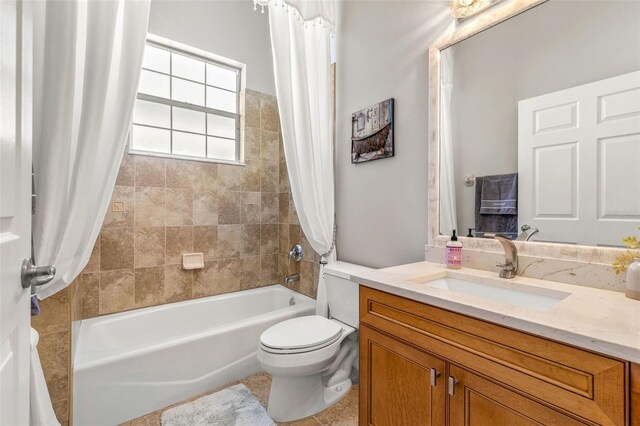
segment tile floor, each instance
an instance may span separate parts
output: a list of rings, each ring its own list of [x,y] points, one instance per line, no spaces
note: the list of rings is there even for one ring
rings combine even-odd
[[[347,397],[335,405],[323,411],[312,417],[297,421],[284,423],[279,423],[279,425],[293,426],[358,426],[358,400],[359,390],[358,385],[354,385]],[[267,407],[269,393],[271,381],[270,375],[266,373],[260,373],[255,375],[247,377],[224,387],[225,388],[240,383],[242,383],[249,388],[264,407]],[[122,424],[121,426],[159,426],[161,414],[166,409],[194,400],[222,389],[220,388],[207,393],[173,405]]]

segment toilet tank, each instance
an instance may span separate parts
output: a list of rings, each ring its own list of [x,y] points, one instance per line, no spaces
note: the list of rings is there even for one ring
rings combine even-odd
[[[358,284],[349,280],[352,274],[371,269],[362,266],[338,261],[326,265],[324,269],[324,274],[330,317],[358,329],[359,321],[359,299]]]

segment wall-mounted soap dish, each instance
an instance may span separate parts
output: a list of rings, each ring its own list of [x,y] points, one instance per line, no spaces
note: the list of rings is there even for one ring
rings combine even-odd
[[[200,269],[204,267],[203,253],[184,253],[182,256],[182,263],[183,269],[187,270]]]

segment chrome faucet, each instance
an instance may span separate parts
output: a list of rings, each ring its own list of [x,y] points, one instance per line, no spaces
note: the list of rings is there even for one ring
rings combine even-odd
[[[287,275],[284,277],[285,285],[289,285],[292,282],[298,281],[300,278],[299,272],[294,274]]]
[[[505,254],[505,263],[495,265],[501,268],[499,275],[502,278],[510,279],[515,278],[518,267],[518,255],[516,246],[512,241],[503,235],[491,233],[485,233],[485,237],[493,238],[497,240],[503,247]]]
[[[518,241],[529,241],[533,235],[539,232],[539,228],[531,228],[529,225],[525,224],[521,226],[521,228],[522,233],[515,239]]]

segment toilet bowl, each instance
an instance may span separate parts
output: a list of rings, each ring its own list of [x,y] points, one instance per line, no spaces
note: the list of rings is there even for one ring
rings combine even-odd
[[[367,268],[342,262],[336,262],[324,267],[324,279],[330,318],[318,315],[294,318],[278,323],[267,330],[261,335],[258,353],[258,360],[264,370],[271,374],[272,380],[267,413],[277,422],[291,421],[314,415],[339,401],[347,395],[351,388],[352,383],[350,378],[353,367],[357,365],[358,351],[358,285],[350,281],[350,273]]]

